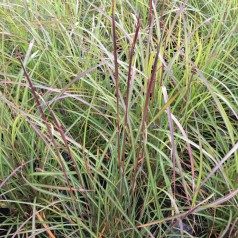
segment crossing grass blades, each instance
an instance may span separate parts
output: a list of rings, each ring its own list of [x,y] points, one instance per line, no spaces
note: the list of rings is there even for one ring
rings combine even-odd
[[[139,1],[103,0],[87,1],[34,1],[6,0],[1,3],[0,90],[0,237],[51,237],[137,238],[158,237],[220,237],[238,237],[238,186],[238,92],[237,88],[238,66],[237,36],[238,32],[237,1],[187,1],[143,0]]]

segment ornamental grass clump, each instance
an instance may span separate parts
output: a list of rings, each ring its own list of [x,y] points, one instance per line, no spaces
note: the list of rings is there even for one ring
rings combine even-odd
[[[238,186],[238,90],[237,39],[238,20],[236,13],[238,6],[237,1],[159,1],[155,0],[127,1],[115,0],[87,1],[34,1],[6,0],[1,3],[0,92],[0,237],[88,237],[103,238],[128,237],[133,238],[156,237],[238,237]]]

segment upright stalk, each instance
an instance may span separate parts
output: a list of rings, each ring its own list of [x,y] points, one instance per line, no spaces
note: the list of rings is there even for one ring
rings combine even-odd
[[[129,118],[128,119],[129,103],[130,94],[131,82],[132,64],[134,52],[136,41],[137,40],[140,27],[141,23],[141,19],[138,19],[135,35],[133,41],[130,52],[129,64],[127,80],[127,85],[126,98],[125,107],[126,105],[125,112],[124,130],[123,137],[123,142],[122,159],[123,172],[124,174],[124,170],[125,152],[126,139],[127,135],[126,130]]]
[[[112,0],[112,21],[113,39],[113,48],[114,48],[113,52],[114,56],[115,74],[116,92],[116,101],[117,119],[117,137],[118,159],[118,167],[121,172],[121,156],[120,137],[120,121],[119,96],[119,72],[118,67],[117,48],[117,43],[116,45],[117,37],[116,33],[115,14],[115,0]]]

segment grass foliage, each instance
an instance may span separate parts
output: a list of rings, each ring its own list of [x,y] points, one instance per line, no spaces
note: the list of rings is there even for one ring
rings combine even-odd
[[[237,0],[217,1],[191,0],[187,1],[129,0],[62,1],[38,0],[3,0],[0,4],[0,67],[0,209],[11,213],[1,212],[0,237],[94,237],[105,238],[126,237],[131,238],[160,237],[238,237],[238,231],[238,151],[238,63],[238,4]]]

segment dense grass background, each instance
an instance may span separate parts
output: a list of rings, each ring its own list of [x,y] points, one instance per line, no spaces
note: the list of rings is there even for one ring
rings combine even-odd
[[[183,2],[178,1],[120,0],[113,2],[106,0],[95,1],[3,0],[0,4],[0,34],[1,38],[0,53],[0,134],[1,138],[0,155],[0,210],[1,214],[0,237],[45,237],[136,237],[238,237],[238,232],[238,152],[238,79],[238,4],[237,0],[217,1],[190,0]]]

